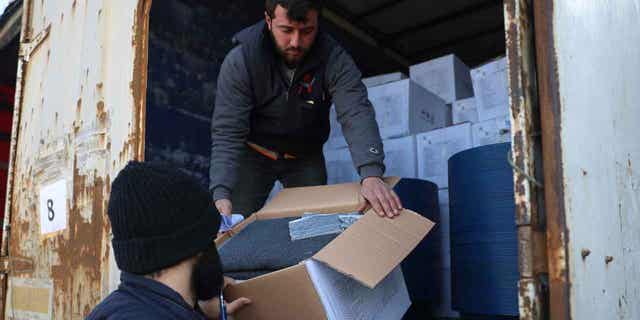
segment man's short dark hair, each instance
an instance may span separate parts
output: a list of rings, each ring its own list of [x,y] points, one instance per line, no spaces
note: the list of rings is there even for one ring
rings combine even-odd
[[[322,0],[266,0],[265,6],[267,14],[272,18],[276,17],[275,16],[275,8],[279,5],[288,10],[287,14],[288,18],[294,21],[299,22],[306,22],[307,18],[306,17],[310,10],[316,10],[319,14],[323,6],[322,5]]]

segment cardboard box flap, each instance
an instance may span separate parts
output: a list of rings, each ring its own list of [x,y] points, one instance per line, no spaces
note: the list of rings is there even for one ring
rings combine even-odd
[[[261,218],[272,218],[293,217],[298,216],[305,212],[331,213],[343,211],[354,211],[365,201],[360,195],[360,185],[351,183],[353,184],[345,184],[322,186],[284,189],[258,212],[256,214]]]
[[[389,274],[412,251],[434,226],[433,222],[409,210],[405,210],[395,219],[381,218],[374,212],[370,210],[357,222],[340,235],[315,255],[313,259],[324,263],[336,270],[360,282],[369,288],[373,288]]]
[[[346,184],[341,184],[321,186],[294,188],[286,188],[281,191],[268,203],[260,210],[256,213],[258,219],[271,218],[280,218],[300,216],[303,212],[328,213],[333,213],[355,211],[363,204],[365,200],[360,194],[360,183],[348,183]],[[395,186],[401,178],[395,177],[389,177],[384,179],[390,186]]]
[[[326,314],[319,296],[308,273],[305,265],[302,264],[268,274],[263,276],[228,286],[223,293],[229,302],[241,297],[248,297],[253,303],[241,309],[234,315],[234,319],[239,320],[259,319],[264,320],[297,319],[301,318],[317,320],[327,320]]]

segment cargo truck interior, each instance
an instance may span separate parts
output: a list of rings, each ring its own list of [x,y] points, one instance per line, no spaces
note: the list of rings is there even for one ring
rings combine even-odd
[[[208,160],[210,156],[210,120],[213,110],[218,72],[225,55],[233,47],[231,39],[235,33],[263,18],[264,6],[262,1],[239,0],[235,1],[168,0],[152,2],[150,18],[147,105],[146,158],[173,162],[183,167],[206,184],[208,180]],[[350,52],[365,77],[400,71],[407,74],[411,65],[453,53],[471,68],[505,54],[504,18],[502,1],[471,0],[440,1],[404,0],[352,1],[325,1],[326,7],[320,24]]]
[[[366,78],[398,71],[410,76],[411,67],[453,54],[473,72],[496,62],[502,63],[508,97],[507,134],[496,124],[493,128],[514,142],[491,144],[501,150],[475,147],[446,158],[449,188],[436,188],[439,210],[435,228],[419,246],[439,246],[441,261],[429,260],[412,268],[413,276],[424,276],[418,286],[432,293],[432,298],[413,297],[405,319],[538,319],[603,318],[614,309],[622,316],[634,317],[634,271],[637,243],[633,241],[638,180],[632,166],[638,153],[632,138],[635,94],[633,66],[637,66],[637,4],[616,1],[599,6],[550,1],[486,0],[325,0],[320,25],[348,50]],[[10,293],[31,284],[31,276],[45,281],[48,297],[34,300],[32,294],[21,293],[22,307],[47,308],[44,318],[80,316],[118,285],[117,268],[113,256],[97,250],[109,249],[107,216],[87,220],[85,213],[106,212],[103,203],[110,190],[106,183],[128,159],[158,160],[175,164],[207,186],[210,157],[210,129],[220,65],[232,46],[232,35],[263,18],[263,0],[234,0],[40,1],[0,0],[0,136],[0,210],[4,211],[5,195],[12,200],[2,223],[2,313],[15,311]],[[91,156],[108,157],[110,147],[115,161],[78,166],[76,161],[49,166],[62,173],[80,168],[90,170],[77,185],[92,192],[72,192],[64,196],[80,206],[71,209],[74,222],[66,236],[37,241],[41,231],[34,201],[44,180],[33,184],[34,149],[47,156],[62,135],[78,133],[97,132],[98,148],[92,144],[72,145],[72,155],[91,147]],[[84,105],[81,116],[93,116],[102,107],[117,121],[101,123],[100,132],[91,122],[79,123],[67,116],[54,135],[45,129],[49,121],[32,122],[22,114],[40,115],[70,111],[78,105],[72,93],[57,89],[85,89],[94,87],[109,96],[94,95]],[[419,137],[440,129],[384,138],[388,141]],[[47,46],[64,59],[50,60],[46,50],[36,51]],[[415,79],[399,80],[407,94]],[[66,54],[69,42],[82,61]],[[489,200],[495,206],[488,210],[475,208]],[[12,141],[17,156],[9,160]],[[492,208],[508,213],[495,217]],[[495,227],[488,238],[485,227]],[[499,177],[488,173],[494,169],[501,172]],[[34,257],[37,264],[21,263]],[[596,108],[602,105],[620,106],[616,108]],[[71,81],[59,86],[58,79]],[[435,278],[439,283],[423,283]],[[427,192],[414,192],[417,198]]]
[[[173,163],[200,180],[203,185],[208,185],[210,150],[210,126],[214,105],[218,73],[223,59],[233,46],[232,38],[235,33],[263,18],[265,2],[252,0],[222,1],[187,0],[153,1],[150,11],[145,154],[146,159]],[[449,1],[401,0],[327,0],[321,18],[321,27],[339,41],[351,54],[365,77],[400,71],[408,75],[410,66],[453,53],[471,69],[505,55],[505,36],[503,0],[453,0]],[[448,306],[443,309],[439,304],[448,304],[441,301],[415,301],[404,319],[419,319],[457,317],[461,315]],[[516,314],[506,315],[491,315],[490,319],[511,319],[517,315],[517,298],[515,294],[509,301]],[[516,246],[516,238],[511,238],[511,245]],[[464,315],[471,320],[472,314]]]

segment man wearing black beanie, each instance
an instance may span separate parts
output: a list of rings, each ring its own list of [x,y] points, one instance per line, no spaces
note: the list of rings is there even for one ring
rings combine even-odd
[[[108,213],[113,234],[112,244],[116,262],[122,272],[120,286],[95,308],[87,319],[93,320],[138,319],[218,319],[225,309],[219,309],[222,289],[226,281],[223,277],[221,263],[214,242],[220,223],[220,214],[211,203],[209,192],[190,177],[173,168],[158,164],[130,162],[118,175],[112,184]],[[231,313],[251,302],[245,297],[229,303],[227,312]]]

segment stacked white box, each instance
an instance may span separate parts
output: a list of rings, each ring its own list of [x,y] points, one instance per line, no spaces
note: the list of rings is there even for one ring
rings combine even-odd
[[[478,114],[477,110],[476,101],[474,97],[464,99],[455,101],[452,105],[452,121],[454,125],[466,122],[474,123],[478,122]]]
[[[407,75],[401,72],[397,72],[393,73],[385,74],[366,78],[363,78],[362,81],[367,87],[372,87],[384,84],[401,80],[407,79]]]
[[[502,143],[511,141],[511,133],[510,118],[505,116],[484,121],[472,125],[473,146],[477,147],[491,144]]]
[[[410,78],[420,85],[442,98],[446,103],[450,104],[457,100],[473,96],[473,88],[468,67],[454,55],[452,54],[418,64],[410,67]]]
[[[448,188],[448,159],[456,153],[472,148],[472,136],[470,123],[466,123],[458,125],[431,131],[417,136],[418,160],[418,178],[436,183],[440,189]]]
[[[445,104],[443,100],[413,82],[409,79],[399,81],[378,86],[369,89],[369,98],[373,105],[376,113],[376,119],[380,129],[381,138],[385,139],[406,136],[439,128],[445,127],[451,124],[451,112],[450,107]]]
[[[388,176],[396,176],[406,178],[413,178],[417,177],[417,165],[416,144],[416,140],[415,136],[408,136],[408,137],[384,140],[383,142],[384,146],[385,158],[384,163],[386,168],[385,175]]]
[[[506,58],[502,58],[486,64],[471,71],[471,76],[473,80],[473,86],[475,93],[476,101],[478,112],[479,121],[482,121],[508,115],[509,111],[507,72],[507,63]]]
[[[359,181],[359,177],[354,167],[351,157],[350,152],[348,148],[341,148],[343,149],[325,150],[325,160],[327,171],[327,184],[334,184],[345,183]]]

